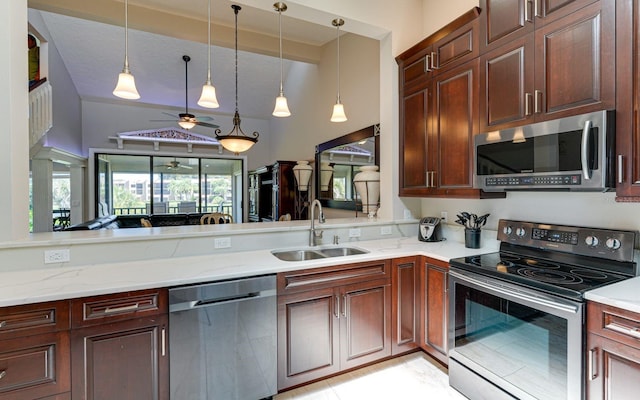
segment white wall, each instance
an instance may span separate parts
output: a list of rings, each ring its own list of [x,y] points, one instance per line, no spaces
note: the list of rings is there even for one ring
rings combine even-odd
[[[423,0],[423,33],[424,37],[427,37],[454,19],[470,10],[471,8],[479,6],[479,0],[451,0],[447,1],[437,0]]]

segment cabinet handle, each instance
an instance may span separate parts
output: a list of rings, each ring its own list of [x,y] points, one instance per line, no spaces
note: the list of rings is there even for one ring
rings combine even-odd
[[[334,314],[334,315],[338,320],[340,317],[340,312],[339,314],[340,304],[340,299],[338,295],[335,295]]]
[[[2,370],[1,372],[0,370],[0,379],[4,378],[4,377],[6,374],[6,370]]]
[[[346,317],[346,311],[347,305],[346,307],[347,301],[346,295],[343,295],[342,298],[343,298],[342,311],[343,309],[342,313],[343,317],[347,318]]]
[[[139,303],[134,303],[136,304],[126,306],[116,307],[109,307],[105,308],[104,312],[105,314],[109,314],[135,310],[139,308]]]
[[[163,325],[163,327],[161,330],[161,355],[162,357],[166,356],[166,329]]]
[[[596,356],[597,348],[593,348],[589,350],[588,364],[589,362],[588,371],[588,376],[590,381],[593,381],[596,377],[597,379],[597,366],[594,366],[594,362],[596,361]]]
[[[606,328],[617,332],[637,339],[640,339],[640,328],[630,327],[621,326],[617,324],[613,323],[615,324],[607,324]]]
[[[541,109],[540,103],[542,92],[538,90],[535,90],[534,93],[535,97],[534,106],[534,113],[540,113],[540,109]]]
[[[427,188],[430,187],[429,184],[430,171],[426,171],[425,174],[426,175],[425,178],[425,185]]]
[[[435,171],[431,171],[431,176],[430,187],[435,187],[434,182],[434,177],[436,172]]]
[[[539,0],[534,0],[534,16],[537,17],[541,17],[539,11],[541,7],[539,5]]]
[[[530,14],[530,8],[532,1],[533,0],[525,0],[525,5],[524,10],[525,18],[524,18],[526,22],[532,22],[532,20]]]
[[[618,183],[621,184],[623,183],[623,155],[621,154],[620,153],[617,157],[617,167]],[[2,326],[0,322],[0,327]]]
[[[7,322],[3,320],[4,321],[0,321],[0,329],[6,326]]]
[[[530,93],[525,93],[525,116],[530,116],[531,114],[531,108],[530,104],[533,99],[533,95]]]
[[[425,63],[424,72],[432,72],[430,68],[430,63],[431,63],[430,59],[430,55],[426,55],[425,58]]]
[[[432,69],[438,69],[438,66],[435,64],[436,54],[435,52],[431,52],[430,63],[431,70]]]

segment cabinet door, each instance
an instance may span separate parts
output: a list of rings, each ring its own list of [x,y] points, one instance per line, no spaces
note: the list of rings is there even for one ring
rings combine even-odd
[[[535,32],[535,81],[534,108],[537,120],[546,120],[606,109],[614,109],[615,102],[615,3],[608,1],[601,1],[581,9],[573,14],[546,25]]]
[[[424,332],[425,332],[424,343],[427,352],[446,364],[448,351],[447,338],[447,311],[448,293],[447,289],[448,279],[448,269],[444,267],[426,263],[425,268],[425,285],[426,289],[425,304]]]
[[[528,35],[513,41],[482,56],[480,60],[481,75],[480,92],[480,132],[486,132],[533,122],[534,66],[534,44],[533,35]]]
[[[392,260],[392,329],[392,354],[398,354],[416,348],[418,339],[418,327],[417,323],[418,315],[417,309],[419,304],[418,286],[418,267],[416,257],[405,257]]]
[[[533,7],[532,0],[480,0],[480,7],[483,11],[480,23],[480,46],[482,52],[502,45],[510,41],[534,31]]]
[[[346,369],[374,361],[391,355],[391,292],[388,279],[348,285],[340,288],[340,339],[341,369]]]
[[[166,314],[153,317],[148,317],[79,329],[72,331],[72,396],[74,400],[98,400],[102,399],[137,400],[141,399],[160,400],[169,399],[169,371],[166,334],[168,323]]]
[[[340,370],[339,353],[339,325],[340,319],[339,300],[339,293],[332,288],[326,288],[288,295],[278,297],[278,389],[280,390],[335,373]]]
[[[433,140],[438,142],[437,154],[439,158],[436,170],[435,182],[441,195],[454,194],[456,189],[472,190],[473,180],[473,137],[478,131],[478,114],[479,60],[476,59],[450,71],[439,75],[434,80],[434,123],[432,131]]]
[[[537,18],[536,22],[537,26],[550,22],[559,18],[562,18],[575,12],[581,8],[591,3],[598,1],[599,0],[532,0],[536,2],[534,4],[534,13]]]
[[[430,122],[431,86],[428,85],[421,90],[407,95],[402,99],[403,105],[401,109],[400,124],[400,195],[409,196],[426,194],[430,185],[431,172],[435,167],[434,159],[435,149],[431,149],[428,141],[431,121]]]
[[[587,400],[636,400],[640,391],[640,349],[628,346],[613,340],[589,333],[587,346],[588,352],[586,359]]]

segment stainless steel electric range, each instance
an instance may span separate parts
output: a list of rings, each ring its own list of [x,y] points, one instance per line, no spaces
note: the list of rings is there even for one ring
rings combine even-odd
[[[449,298],[449,384],[471,399],[546,399],[580,400],[584,398],[583,368],[584,362],[584,295],[586,291],[636,276],[638,272],[634,258],[635,232],[593,228],[544,224],[500,219],[498,237],[501,242],[499,252],[475,256],[452,259],[450,263]]]

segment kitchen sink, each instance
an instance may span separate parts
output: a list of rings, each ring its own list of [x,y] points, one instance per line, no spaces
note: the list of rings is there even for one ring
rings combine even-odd
[[[292,250],[276,250],[272,251],[273,255],[283,261],[301,261],[335,257],[339,257],[369,253],[368,251],[353,247],[326,247],[326,248]]]

